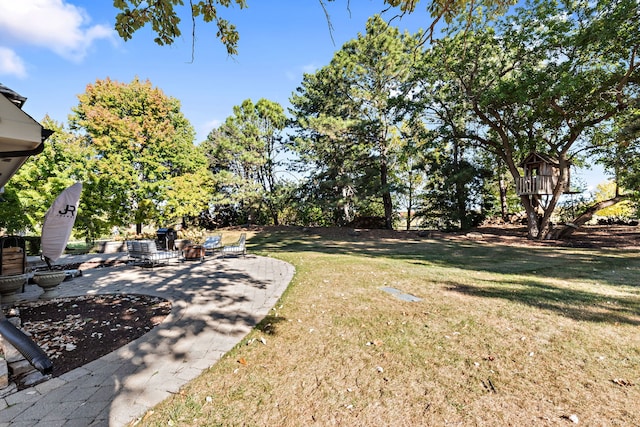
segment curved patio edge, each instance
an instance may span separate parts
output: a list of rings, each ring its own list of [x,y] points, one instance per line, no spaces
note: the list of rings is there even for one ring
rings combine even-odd
[[[61,425],[112,426],[128,425],[214,364],[245,337],[273,308],[291,281],[295,272],[292,265],[276,259],[252,255],[246,257],[208,258],[203,262],[176,263],[151,269],[124,265],[86,270],[83,275],[60,285],[58,292],[60,297],[91,294],[120,293],[156,295],[172,302],[172,311],[165,321],[140,338],[94,361],[60,376],[0,399],[0,424],[15,426]],[[28,288],[26,293],[39,291]]]

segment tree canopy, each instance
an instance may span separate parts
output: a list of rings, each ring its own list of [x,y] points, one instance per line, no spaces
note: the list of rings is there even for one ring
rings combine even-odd
[[[35,229],[48,203],[61,189],[79,179],[85,184],[78,223],[88,236],[98,236],[113,225],[171,223],[206,212],[227,217],[225,224],[252,222],[264,224],[294,223],[331,225],[349,223],[356,215],[384,217],[384,226],[391,228],[401,208],[405,209],[408,228],[414,215],[422,213],[427,225],[464,228],[474,225],[490,210],[495,213],[499,197],[503,216],[514,203],[503,176],[510,173],[512,185],[524,182],[523,160],[533,155],[550,160],[559,171],[550,194],[518,192],[519,201],[527,215],[529,238],[557,238],[587,221],[596,211],[638,194],[640,178],[640,73],[638,66],[640,6],[636,0],[532,0],[495,20],[487,17],[510,3],[506,1],[463,2],[434,0],[427,3],[450,25],[445,35],[425,45],[425,33],[403,34],[378,15],[370,18],[364,32],[342,46],[327,65],[312,74],[307,74],[291,98],[290,120],[280,104],[264,99],[243,101],[201,146],[194,146],[194,129],[181,113],[179,102],[139,79],[127,84],[106,79],[90,84],[71,115],[69,129],[57,123],[44,123],[56,131],[39,158],[29,160],[2,196],[16,204],[5,211],[0,224],[9,230]],[[556,211],[565,193],[575,189],[570,183],[571,168],[600,161],[616,179],[616,184],[590,203],[559,217]],[[115,4],[136,8],[135,25],[143,26],[146,19],[162,31],[161,43],[170,43],[180,21],[163,26],[181,1],[149,2],[123,0]],[[192,13],[217,19],[216,6],[231,7],[232,0],[212,0],[193,3]],[[285,171],[298,179],[284,183],[280,156],[290,148],[298,155],[297,169]],[[402,13],[414,13],[419,2],[386,0],[386,4]],[[449,9],[469,13],[458,20],[447,14]],[[557,220],[568,222],[567,227],[556,227]],[[21,209],[33,214],[20,219]],[[45,188],[44,195],[29,188]]]
[[[4,197],[9,202],[3,206],[3,214],[0,218],[0,227],[4,228],[13,233],[17,232],[32,231],[39,232],[46,212],[60,192],[77,181],[86,181],[87,175],[86,163],[89,156],[87,148],[78,137],[74,135],[62,124],[54,121],[47,116],[42,121],[43,126],[47,129],[54,131],[45,144],[43,152],[36,156],[30,157],[6,186]],[[77,221],[79,227],[88,220],[87,216],[81,211]]]
[[[401,101],[407,89],[403,83],[409,80],[414,64],[414,54],[420,35],[400,34],[397,28],[391,27],[377,14],[367,22],[366,33],[347,43],[335,54],[330,64],[313,75],[305,75],[303,83],[291,100],[300,135],[295,146],[298,152],[317,166],[316,172],[334,182],[335,196],[344,205],[357,193],[359,198],[378,197],[382,200],[382,210],[387,228],[392,228],[394,212],[392,197],[395,163],[402,149],[403,142],[399,130],[407,113]],[[344,213],[346,222],[351,218],[346,209]]]
[[[273,224],[278,225],[283,200],[282,183],[277,177],[278,157],[283,151],[281,140],[281,134],[286,124],[286,117],[282,105],[266,99],[260,99],[255,104],[248,98],[239,105],[234,107],[234,114],[226,119],[224,124],[210,132],[202,147],[209,160],[209,166],[212,172],[216,189],[212,202],[214,209],[234,209],[239,216],[249,222],[257,220],[264,222],[268,216]]]
[[[94,193],[102,195],[100,204],[107,217],[117,224],[123,225],[137,223],[139,233],[144,222],[160,224],[179,221],[186,215],[196,215],[207,206],[210,177],[205,156],[194,146],[195,131],[180,111],[179,101],[166,95],[159,89],[153,87],[149,81],[141,82],[137,78],[128,84],[106,79],[88,85],[85,93],[79,96],[79,103],[73,110],[70,120],[71,128],[83,132],[86,143],[95,153],[89,165]]]

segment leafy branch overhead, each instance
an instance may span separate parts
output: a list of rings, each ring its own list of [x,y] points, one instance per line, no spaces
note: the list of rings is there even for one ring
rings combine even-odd
[[[120,37],[126,41],[130,39],[137,30],[149,24],[157,36],[154,40],[158,45],[171,45],[176,38],[182,35],[179,25],[181,21],[175,6],[183,6],[183,0],[158,0],[154,1],[134,0],[114,0],[114,7],[122,11],[117,14],[115,27]],[[216,6],[231,7],[233,2],[242,9],[247,7],[245,0],[205,0],[196,2],[190,1],[192,24],[192,36],[195,36],[195,19],[201,16],[205,23],[215,22],[218,30],[216,36],[224,45],[230,55],[237,54],[237,46],[240,37],[235,26],[225,19],[219,16]]]
[[[135,32],[149,24],[156,35],[154,41],[161,46],[172,44],[176,38],[182,35],[180,28],[181,19],[178,12],[180,6],[185,6],[183,0],[114,0],[114,8],[121,10],[116,16],[115,29],[123,40],[130,40]],[[246,0],[201,0],[196,2],[189,0],[191,23],[192,40],[195,40],[196,18],[201,17],[205,23],[214,22],[217,28],[216,36],[224,45],[229,55],[238,55],[238,44],[240,36],[234,24],[218,15],[218,6],[227,8],[237,5],[242,9],[248,8]],[[430,26],[431,35],[436,23],[443,19],[447,24],[452,23],[459,15],[469,20],[477,8],[484,8],[491,14],[503,14],[508,7],[516,3],[514,0],[431,0],[427,2],[426,10],[433,20]],[[388,10],[392,8],[400,9],[398,16],[414,12],[420,0],[384,0]],[[337,0],[318,0],[322,7],[326,12],[326,4]],[[351,0],[346,0],[348,10]],[[327,20],[330,21],[330,17],[327,13]]]

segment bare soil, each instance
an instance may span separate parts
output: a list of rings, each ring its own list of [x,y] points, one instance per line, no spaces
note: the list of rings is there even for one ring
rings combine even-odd
[[[599,249],[604,248],[627,249],[640,249],[640,226],[585,226],[575,231],[572,235],[565,239],[561,240],[548,240],[544,241],[534,240],[528,240],[526,227],[508,226],[497,226],[495,227],[481,227],[475,230],[481,234],[488,240],[498,243],[537,246],[553,246],[568,247],[591,248]]]
[[[504,225],[496,226],[483,226],[462,232],[449,232],[422,230],[412,230],[408,231],[400,230],[333,228],[306,228],[305,230],[330,238],[355,237],[365,239],[402,239],[425,238],[453,240],[478,240],[491,243],[521,246],[548,246],[590,248],[640,249],[640,226],[585,226],[577,230],[568,238],[561,240],[528,240],[526,226]]]

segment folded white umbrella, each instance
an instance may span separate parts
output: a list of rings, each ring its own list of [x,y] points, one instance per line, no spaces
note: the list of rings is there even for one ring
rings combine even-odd
[[[45,215],[42,231],[41,240],[41,244],[42,256],[51,268],[51,262],[58,260],[64,251],[72,231],[76,218],[79,201],[82,189],[82,183],[78,182],[63,191],[56,199]]]

